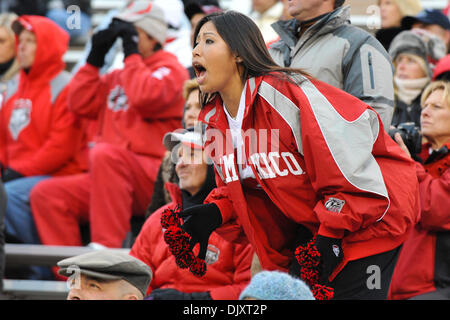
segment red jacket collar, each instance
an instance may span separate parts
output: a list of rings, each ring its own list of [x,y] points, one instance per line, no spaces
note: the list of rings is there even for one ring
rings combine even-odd
[[[182,197],[181,190],[178,185],[170,182],[166,182],[164,186],[165,186],[166,190],[168,191],[173,203],[176,205],[182,205]]]
[[[204,106],[203,106],[199,116],[199,120],[210,126],[221,129],[228,129],[228,124],[226,115],[223,109],[223,102],[219,94],[217,92],[214,97]],[[263,76],[256,77],[250,78],[246,81],[244,88],[246,92],[245,97],[245,103],[244,120],[249,112],[258,92],[258,88],[263,80]]]

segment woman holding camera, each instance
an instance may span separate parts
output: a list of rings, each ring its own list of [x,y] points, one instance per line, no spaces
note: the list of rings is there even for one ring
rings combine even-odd
[[[418,180],[420,189],[421,213],[420,221],[412,231],[400,254],[398,263],[393,276],[390,293],[390,299],[450,299],[450,152],[450,82],[437,81],[430,84],[425,90],[421,98],[422,108],[420,119],[423,135],[428,141],[423,147],[420,156],[424,164],[416,163]],[[405,152],[410,155],[408,150],[402,140],[397,133],[396,140]]]

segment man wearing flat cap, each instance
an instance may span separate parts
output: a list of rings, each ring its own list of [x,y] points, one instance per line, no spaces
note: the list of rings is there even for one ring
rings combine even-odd
[[[65,259],[57,263],[60,268],[58,274],[69,277],[70,289],[67,298],[69,300],[142,300],[145,295],[152,278],[152,271],[146,264],[124,252],[109,250],[100,250]]]

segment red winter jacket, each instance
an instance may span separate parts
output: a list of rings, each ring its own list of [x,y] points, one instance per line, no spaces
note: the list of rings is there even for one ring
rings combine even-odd
[[[240,225],[255,249],[263,269],[278,269],[286,271],[293,255],[292,248],[297,224],[302,224],[311,230],[313,234],[342,239],[344,258],[330,279],[349,261],[388,251],[397,247],[405,240],[406,232],[416,222],[418,215],[418,184],[415,175],[415,165],[386,133],[377,113],[363,102],[341,90],[319,81],[298,77],[301,84],[297,85],[273,75],[248,79],[245,85],[245,108],[242,126],[245,144],[245,160],[256,178],[256,184],[248,186],[240,181],[231,136],[226,138],[228,123],[221,99],[218,95],[202,109],[199,118],[208,125],[205,149],[214,161],[218,188],[212,191],[205,202],[214,202],[220,209],[224,226],[215,230],[230,240],[236,240]]]
[[[125,65],[123,69],[114,71],[101,77],[97,67],[87,64],[78,71],[71,82],[69,88],[69,108],[81,116],[99,120],[99,132],[96,139],[97,142],[105,142],[121,146],[137,154],[157,158],[162,158],[165,152],[162,140],[165,133],[179,128],[183,113],[184,100],[182,94],[183,82],[188,79],[188,72],[178,61],[175,56],[167,52],[161,50],[144,60],[137,54],[131,55],[125,59]]]
[[[389,299],[406,299],[436,290],[438,287],[450,287],[450,266],[449,262],[450,246],[450,152],[442,158],[422,165],[417,162],[417,176],[419,180],[420,190],[421,216],[419,221],[403,245],[391,283]],[[430,144],[424,144],[421,159],[427,159],[429,156]],[[447,148],[450,148],[450,143],[446,143]]]
[[[164,239],[160,219],[162,212],[167,208],[173,209],[182,203],[181,192],[178,186],[167,182],[166,187],[170,194],[173,202],[157,210],[147,219],[132,248],[130,254],[141,260],[151,267],[154,275],[147,293],[150,294],[153,289],[162,288],[170,288],[185,292],[198,292],[209,291],[213,300],[235,300],[250,281],[250,267],[254,251],[248,243],[234,244],[226,241],[215,233],[212,234],[209,241],[207,257],[207,274],[201,278],[194,276],[189,270],[180,268],[175,264],[174,256],[170,253]],[[208,264],[208,256],[212,252],[213,261]]]
[[[58,175],[76,173],[80,171],[80,165],[73,156],[83,147],[82,134],[84,126],[67,108],[67,90],[65,86],[71,77],[65,70],[65,65],[62,59],[68,47],[69,36],[66,32],[49,19],[39,16],[22,16],[18,20],[36,35],[37,46],[34,62],[28,73],[23,70],[20,71],[19,82],[16,92],[5,102],[0,113],[0,151],[0,161],[4,167],[10,167],[26,176],[51,174]]]

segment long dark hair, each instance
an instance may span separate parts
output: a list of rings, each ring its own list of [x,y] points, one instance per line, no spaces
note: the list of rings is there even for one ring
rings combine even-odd
[[[195,48],[197,36],[202,26],[208,22],[212,22],[216,28],[219,34],[228,46],[231,52],[242,59],[243,72],[241,78],[243,82],[252,77],[267,75],[267,74],[292,75],[299,74],[307,76],[309,74],[300,69],[282,67],[276,64],[270,55],[265,43],[262,35],[259,29],[252,19],[245,15],[235,11],[230,10],[225,12],[212,13],[202,18],[197,25],[194,34],[194,46]],[[205,96],[201,95],[202,106],[211,99],[211,95]],[[283,79],[289,79],[289,77],[283,77]]]

